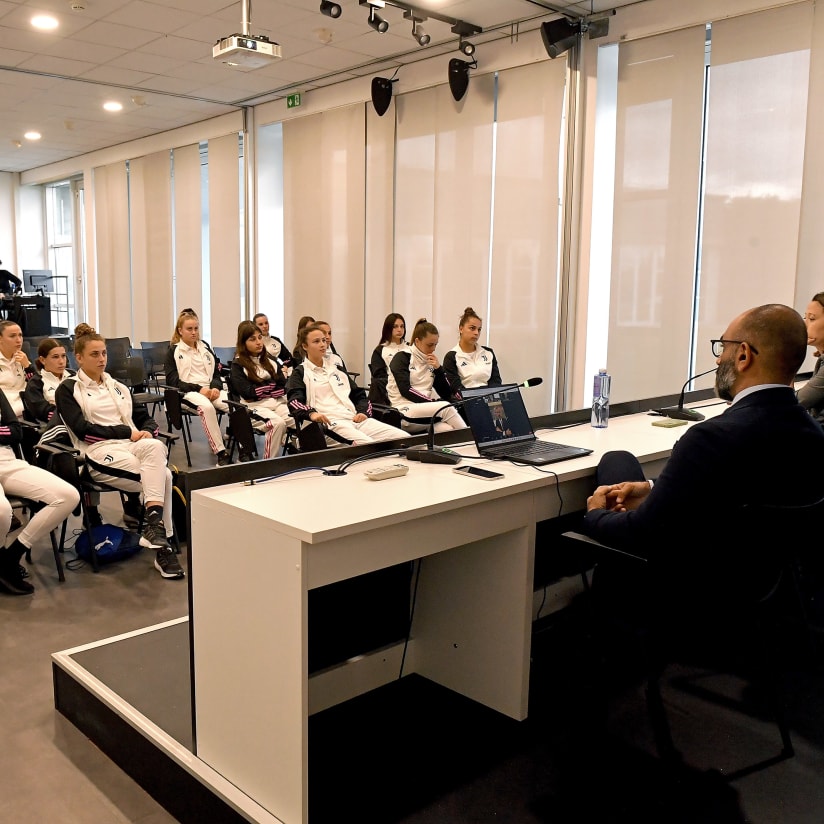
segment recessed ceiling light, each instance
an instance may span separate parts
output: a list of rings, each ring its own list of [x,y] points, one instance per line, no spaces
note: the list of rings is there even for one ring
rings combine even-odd
[[[107,111],[112,112],[117,112],[121,111],[123,107],[122,104],[116,101],[108,101],[103,104],[103,108]]]
[[[29,131],[24,134],[25,138],[29,140],[37,140],[41,139],[41,133],[34,131]]]
[[[36,28],[43,30],[55,30],[58,26],[58,20],[50,15],[37,15],[31,19],[31,24]]]

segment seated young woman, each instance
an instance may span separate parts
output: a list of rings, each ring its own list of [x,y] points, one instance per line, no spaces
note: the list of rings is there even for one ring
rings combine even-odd
[[[315,323],[315,319],[311,316],[306,315],[301,317],[298,322],[297,331],[296,342],[292,352],[293,366],[298,364],[303,360],[304,354],[300,344],[301,336],[301,332],[305,327],[311,323]]]
[[[435,352],[439,339],[439,332],[435,325],[422,318],[417,322],[412,335],[412,344],[407,350],[396,353],[390,363],[387,391],[391,405],[407,417],[424,419],[420,423],[426,429],[432,417],[436,415],[441,419],[433,426],[436,432],[465,428],[465,423],[454,407],[442,408],[453,397],[453,391]]]
[[[296,420],[313,421],[326,427],[340,437],[357,444],[405,438],[409,435],[396,427],[374,420],[371,416],[371,405],[363,388],[354,383],[347,373],[326,358],[327,342],[325,331],[318,324],[309,324],[301,331],[299,339],[305,357],[301,364],[295,367],[287,382],[289,408]]]
[[[369,363],[370,375],[369,400],[374,403],[389,405],[387,390],[389,364],[397,352],[407,350],[409,345],[405,342],[406,326],[404,317],[397,313],[391,313],[384,319],[379,343],[374,349]]]
[[[239,323],[235,357],[231,363],[230,378],[232,387],[246,405],[259,416],[267,419],[265,426],[266,438],[263,457],[267,458],[279,450],[285,440],[287,428],[294,426],[294,420],[290,414],[286,398],[286,379],[277,361],[270,360],[260,328],[250,320]]]
[[[293,364],[291,354],[284,343],[278,338],[270,334],[270,325],[267,315],[263,313],[258,313],[253,316],[252,321],[260,331],[263,339],[263,344],[271,361],[278,363],[287,375]]]
[[[224,413],[228,411],[227,397],[220,374],[220,364],[209,344],[201,340],[198,315],[191,309],[183,309],[178,317],[165,362],[165,373],[167,385],[184,393],[183,400],[196,409],[211,449],[217,459],[218,467],[231,463],[223,440],[217,416],[218,412]]]
[[[443,367],[454,393],[458,394],[464,389],[492,386],[498,386],[502,384],[496,357],[492,349],[481,345],[479,341],[482,330],[482,321],[472,307],[466,307],[459,321],[459,340],[455,347],[447,352],[444,358]]]
[[[105,372],[107,359],[105,339],[87,324],[80,324],[75,330],[75,355],[79,369],[76,376],[62,381],[55,393],[57,411],[66,426],[74,446],[85,456],[91,477],[116,489],[142,493],[146,513],[145,524],[140,540],[141,546],[156,550],[154,565],[163,578],[182,578],[185,574],[167,540],[173,533],[171,526],[172,502],[172,475],[166,464],[167,456],[163,442],[155,438],[158,426],[142,407],[133,408],[129,389]]]
[[[64,379],[75,376],[75,372],[67,368],[67,354],[63,344],[51,338],[46,338],[39,342],[35,364],[37,370],[27,382],[23,398],[25,414],[38,422],[47,423],[51,421],[56,411],[54,396],[56,389]]]
[[[40,539],[44,538],[67,518],[79,503],[79,495],[75,487],[44,469],[32,465],[16,456],[13,447],[22,441],[22,425],[4,394],[0,391],[0,533],[7,542],[12,522],[12,509],[6,495],[15,495],[41,502],[45,505],[35,513],[11,543],[0,548],[0,592],[11,595],[28,595],[34,591],[34,586],[25,579],[28,573],[20,564],[21,559]]]
[[[71,446],[71,439],[65,426],[56,411],[54,396],[59,385],[68,378],[75,376],[75,371],[67,368],[67,358],[65,346],[55,339],[45,338],[39,343],[35,365],[37,370],[27,383],[23,398],[26,416],[48,426],[37,443],[62,442]],[[136,529],[142,517],[140,495],[136,492],[127,492],[123,507],[124,524],[129,528]],[[99,513],[96,499],[88,506],[90,519],[93,525],[102,525],[102,519]]]

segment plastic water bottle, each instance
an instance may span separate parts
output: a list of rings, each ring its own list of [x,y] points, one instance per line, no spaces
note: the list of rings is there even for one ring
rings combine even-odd
[[[609,398],[611,381],[611,377],[607,372],[606,368],[601,368],[598,373],[594,378],[591,423],[592,427],[599,428],[607,428],[609,419]]]

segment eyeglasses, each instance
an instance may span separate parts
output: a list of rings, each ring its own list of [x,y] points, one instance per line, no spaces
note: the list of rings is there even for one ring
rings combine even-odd
[[[710,341],[711,343],[713,356],[718,357],[722,356],[726,344],[739,344],[747,343],[754,354],[759,354],[757,349],[746,341],[738,340],[714,339]]]

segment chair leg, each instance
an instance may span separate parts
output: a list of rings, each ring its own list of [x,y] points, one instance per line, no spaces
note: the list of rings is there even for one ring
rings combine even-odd
[[[58,574],[58,578],[61,583],[66,581],[62,561],[60,555],[62,550],[64,537],[65,537],[66,525],[65,521],[64,521],[61,532],[61,538],[59,544],[56,538],[54,530],[50,532],[50,537],[53,553]]]
[[[683,760],[683,756],[675,747],[661,692],[660,684],[664,669],[664,665],[656,665],[648,675],[646,690],[646,703],[657,751],[662,760],[671,764],[680,764]]]
[[[93,572],[99,573],[99,566],[94,548],[94,541],[92,525],[88,511],[88,505],[87,497],[89,493],[83,493],[82,498],[82,514],[84,526],[89,543]]]

